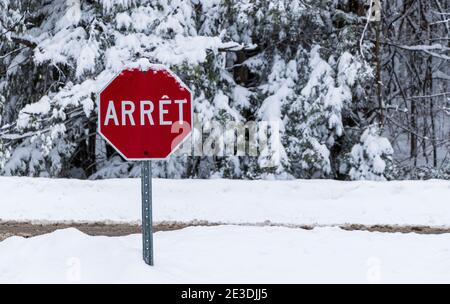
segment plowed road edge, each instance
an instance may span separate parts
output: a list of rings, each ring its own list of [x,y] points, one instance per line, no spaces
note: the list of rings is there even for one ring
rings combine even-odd
[[[140,225],[136,224],[116,223],[98,223],[94,222],[90,223],[50,223],[46,224],[29,222],[7,221],[0,221],[0,241],[12,236],[32,237],[52,232],[58,229],[63,229],[73,227],[89,235],[118,236],[141,233]],[[450,233],[450,227],[411,226],[375,225],[348,224],[342,225],[325,225],[328,227],[338,227],[344,230],[351,231],[364,231],[394,233],[398,232],[403,233],[435,234]],[[202,221],[194,221],[192,222],[163,222],[154,224],[154,231],[166,231],[182,229],[186,227],[195,226],[210,226],[227,225],[250,226],[275,226],[286,227],[296,229],[303,229],[310,230],[316,227],[325,227],[319,225],[315,226],[286,224],[266,222],[258,223],[226,223]]]

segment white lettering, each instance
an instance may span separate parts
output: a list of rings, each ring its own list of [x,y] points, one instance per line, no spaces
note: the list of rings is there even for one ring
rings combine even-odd
[[[128,125],[135,126],[136,122],[134,117],[135,111],[138,111],[135,116],[139,115],[138,122],[142,126],[147,125],[145,124],[155,125],[153,114],[156,106],[151,100],[140,100],[137,108],[133,101],[125,100],[120,101],[121,114],[121,118],[119,122],[117,110],[113,100],[109,100],[107,109],[103,125],[107,126],[113,121],[114,125],[118,126],[120,125],[124,126]],[[174,121],[182,125],[184,124],[184,105],[187,104],[187,100],[171,100],[168,96],[164,95],[160,101],[159,99],[159,125],[173,125],[175,122],[169,119],[168,115],[172,110],[167,106],[173,103],[178,104],[178,121]]]
[[[147,116],[148,120],[150,123],[150,125],[154,125],[154,122],[152,117],[152,113],[154,109],[154,106],[152,102],[148,100],[144,100],[140,102],[140,124],[143,125],[145,124],[145,116]],[[145,106],[149,105],[148,109],[145,109]]]
[[[109,119],[113,119],[115,125],[119,125],[119,124],[113,101],[111,99],[108,104],[108,107],[107,112],[105,118],[104,124],[106,127],[109,123]]]
[[[163,99],[159,101],[159,115],[160,125],[171,125],[172,123],[172,121],[165,121],[164,118],[164,114],[168,114],[168,110],[166,109],[164,109],[164,105],[166,105],[171,104],[171,100],[167,99]],[[164,95],[163,98],[165,97]]]
[[[134,103],[132,101],[128,101],[124,100],[123,102],[122,100],[122,125],[126,125],[126,116],[128,116],[128,120],[129,119],[132,126],[136,125],[132,114],[134,113],[135,107]],[[127,106],[129,106],[128,110],[127,107]]]
[[[183,119],[183,104],[187,103],[187,100],[185,99],[181,100],[176,100],[173,102],[179,105],[179,120],[180,124],[183,124],[184,120]]]

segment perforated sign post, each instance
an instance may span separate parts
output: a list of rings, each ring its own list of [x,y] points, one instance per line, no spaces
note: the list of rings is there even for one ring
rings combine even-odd
[[[117,150],[119,154],[127,160],[142,162],[141,176],[142,210],[143,259],[149,265],[154,265],[152,227],[152,183],[151,160],[158,159],[165,159],[173,153],[191,133],[192,125],[192,99],[190,90],[177,76],[166,67],[159,65],[152,65],[148,70],[136,69],[128,69],[124,70],[110,81],[108,85],[98,95],[98,130],[102,137]]]

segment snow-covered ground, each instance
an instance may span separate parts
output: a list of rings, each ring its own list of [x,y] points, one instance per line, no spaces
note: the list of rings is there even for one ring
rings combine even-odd
[[[75,229],[67,229],[31,238],[12,237],[0,242],[0,283],[31,282],[85,283],[89,282],[184,283],[354,283],[435,282],[450,283],[450,234],[431,235],[346,231],[330,226],[348,224],[366,224],[450,226],[450,181],[344,182],[321,180],[263,181],[222,180],[179,180],[153,179],[155,222],[171,221],[188,222],[195,220],[233,224],[253,224],[268,221],[285,225],[306,225],[321,226],[311,230],[267,226],[263,227],[227,225],[211,227],[201,226],[155,233],[156,266],[152,268],[143,263],[141,256],[141,234],[121,237],[89,236]],[[0,177],[0,220],[5,221],[65,222],[107,222],[138,223],[141,217],[140,179],[118,179],[98,181],[8,177]]]
[[[210,180],[197,180],[187,179],[181,180],[153,179],[154,222],[204,220],[213,222],[232,223],[261,223],[265,221],[284,224],[325,226],[347,224],[366,224],[450,226],[450,181],[437,180],[425,181],[365,182],[344,182],[328,180],[252,181],[216,179]],[[48,222],[120,222],[135,223],[140,221],[141,214],[140,179],[119,179],[92,181],[68,179],[56,179],[13,177],[0,177],[0,220]]]
[[[130,282],[139,283],[337,283],[422,283],[441,282],[450,283],[450,234],[430,235],[366,232],[349,232],[334,228],[317,228],[313,230],[293,229],[281,227],[261,227],[220,226],[216,227],[192,227],[170,232],[156,232],[155,237],[155,267],[149,267],[141,260],[141,235],[118,237],[88,236],[74,229],[60,230],[49,234],[31,238],[12,237],[0,243],[0,283],[24,282],[29,283],[91,283],[95,282],[108,283]]]

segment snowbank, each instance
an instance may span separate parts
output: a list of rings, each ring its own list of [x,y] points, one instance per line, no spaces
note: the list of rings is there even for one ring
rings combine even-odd
[[[311,231],[278,227],[254,227],[220,226],[216,227],[192,227],[176,231],[155,233],[156,256],[154,269],[148,266],[141,260],[141,235],[114,237],[88,236],[74,229],[60,230],[53,233],[28,239],[13,237],[0,243],[0,283],[163,283],[397,283],[450,283],[449,235],[394,234],[366,232],[348,232],[335,228],[317,228]]]
[[[368,182],[343,182],[328,180],[252,181],[216,179],[212,180],[179,180],[153,179],[153,197],[155,222],[205,220],[213,222],[232,223],[260,223],[266,221],[277,223],[300,225],[320,225],[365,224],[450,226],[450,181],[436,180],[424,181]],[[11,220],[23,221],[54,222],[62,221],[69,222],[139,222],[141,217],[140,186],[140,179],[118,179],[94,181],[59,179],[0,177],[0,219],[4,221]]]

